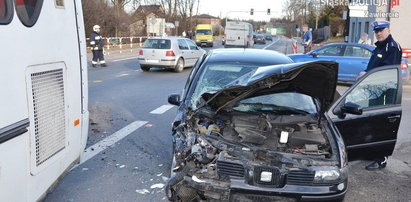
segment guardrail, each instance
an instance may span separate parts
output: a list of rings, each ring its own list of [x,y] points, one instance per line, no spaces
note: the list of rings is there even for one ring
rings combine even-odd
[[[111,50],[120,50],[120,54],[124,51],[128,51],[132,52],[134,47],[135,48],[141,47],[142,43],[149,37],[145,36],[141,37],[104,37],[102,38],[104,43],[105,54],[109,55]],[[87,43],[87,47],[91,49],[90,42],[90,38],[86,38]]]

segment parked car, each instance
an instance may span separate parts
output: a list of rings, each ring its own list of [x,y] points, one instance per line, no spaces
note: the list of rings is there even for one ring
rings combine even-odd
[[[264,35],[266,40],[272,41],[273,39],[272,40],[272,35],[268,33],[265,33]]]
[[[160,37],[158,38],[149,38],[143,43],[142,47],[139,51],[138,60],[143,71],[148,71],[152,67],[170,68],[175,70],[177,72],[181,72],[186,67],[192,66],[196,63],[197,59],[206,53],[206,51],[197,46],[192,40],[184,38],[178,37]]]
[[[254,38],[254,43],[256,44],[260,43],[258,44],[266,44],[266,39],[264,35],[262,34],[255,34],[253,38]]]
[[[332,43],[318,48],[306,54],[299,54],[287,55],[296,62],[311,61],[334,61],[339,63],[338,81],[341,83],[346,83],[350,84],[354,83],[359,73],[367,68],[368,63],[374,49],[374,47],[368,45],[353,43]],[[407,59],[403,59],[401,64],[402,76],[404,82],[408,81],[410,72],[409,73],[408,63]]]
[[[342,199],[347,191],[347,159],[361,159],[392,154],[395,144],[401,116],[401,86],[400,71],[397,66],[380,67],[371,71],[352,86],[339,99],[335,100],[338,63],[324,61],[295,63],[288,57],[275,51],[252,49],[216,49],[201,58],[194,67],[181,94],[169,95],[168,102],[179,107],[172,127],[173,155],[171,175],[166,187],[167,197],[173,201],[194,201],[198,200],[239,201],[250,199],[261,201],[283,201],[291,198],[312,201]]]

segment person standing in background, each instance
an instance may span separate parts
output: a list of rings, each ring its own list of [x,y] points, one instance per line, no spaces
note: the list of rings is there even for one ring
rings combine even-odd
[[[371,43],[371,39],[369,39],[368,34],[364,33],[362,33],[361,37],[358,42],[360,44],[372,45]]]
[[[307,26],[306,24],[302,26],[302,30],[304,33],[303,38],[304,54],[305,54],[311,51],[312,35],[311,29],[308,29],[308,24]]]
[[[95,67],[96,67],[96,65],[100,63],[101,66],[104,67],[106,66],[106,63],[104,59],[103,49],[104,47],[104,43],[102,37],[100,33],[100,26],[98,25],[94,25],[93,27],[93,31],[90,36],[90,43],[93,55],[92,62],[92,66]]]

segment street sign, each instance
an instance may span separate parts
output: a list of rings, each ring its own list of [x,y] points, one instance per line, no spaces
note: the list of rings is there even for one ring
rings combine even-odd
[[[296,28],[296,32],[299,33],[301,31],[300,28]]]

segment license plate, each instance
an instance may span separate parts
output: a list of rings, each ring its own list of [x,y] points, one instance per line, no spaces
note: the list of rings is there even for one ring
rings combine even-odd
[[[201,42],[201,45],[205,45],[207,44],[203,42],[202,44]]]
[[[146,60],[147,63],[159,63],[159,60]]]

